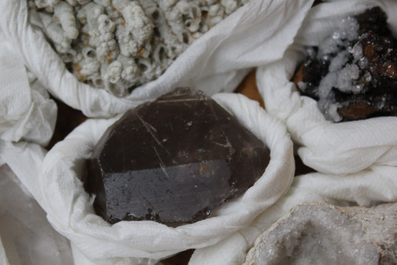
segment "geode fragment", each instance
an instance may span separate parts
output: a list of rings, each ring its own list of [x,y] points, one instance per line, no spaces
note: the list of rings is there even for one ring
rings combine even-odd
[[[302,94],[317,100],[320,109],[327,119],[335,122],[356,120],[380,116],[397,116],[397,72],[395,64],[397,57],[397,44],[387,24],[387,18],[384,12],[377,6],[357,16],[344,19],[338,29],[328,38],[317,47],[309,48],[307,58],[299,70],[294,80]]]
[[[289,214],[280,219],[261,235],[257,239],[254,246],[247,255],[245,265],[280,264],[381,264],[397,264],[397,203],[380,205],[371,208],[361,207],[338,207],[322,203],[295,206]]]
[[[85,185],[88,192],[96,195],[94,206],[96,213],[112,224],[122,220],[154,220],[162,223],[171,224],[191,223],[208,217],[212,209],[226,201],[241,195],[261,177],[270,160],[270,151],[264,144],[217,103],[200,91],[192,90],[188,88],[180,88],[159,98],[153,102],[147,103],[127,112],[124,116],[107,130],[95,148],[88,164],[88,179]]]

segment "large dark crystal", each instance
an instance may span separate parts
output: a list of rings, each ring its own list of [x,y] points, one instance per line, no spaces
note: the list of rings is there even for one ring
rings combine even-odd
[[[207,218],[213,208],[226,201],[241,195],[263,174],[269,162],[270,152],[267,147],[231,115],[213,100],[200,91],[196,91],[188,88],[180,88],[159,98],[153,102],[147,103],[127,112],[124,116],[106,131],[95,148],[92,157],[88,163],[88,178],[85,184],[87,192],[96,195],[94,206],[96,213],[112,224],[122,220],[154,220],[162,223],[173,224],[190,223]]]

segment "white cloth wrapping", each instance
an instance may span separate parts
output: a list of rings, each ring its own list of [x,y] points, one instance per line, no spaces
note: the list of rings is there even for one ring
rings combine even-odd
[[[50,99],[48,93],[37,79],[26,69],[22,58],[11,42],[8,41],[0,28],[0,139],[0,165],[7,163],[18,176],[23,184],[29,178],[37,178],[38,172],[38,168],[41,164],[45,151],[39,145],[46,145],[50,140],[54,130],[57,112],[57,107],[54,101]],[[27,145],[27,141],[32,142]]]
[[[240,197],[215,209],[210,218],[194,223],[173,228],[151,221],[121,222],[111,225],[106,222],[100,217],[94,214],[92,201],[83,188],[82,183],[79,179],[83,176],[84,162],[89,156],[102,134],[117,118],[106,120],[89,120],[78,127],[63,141],[58,143],[49,151],[44,160],[42,173],[38,181],[39,185],[39,191],[43,196],[42,205],[47,213],[49,220],[57,231],[71,240],[72,244],[85,256],[97,264],[136,264],[153,262],[184,250],[194,248],[198,249],[213,245],[249,226],[254,219],[278,200],[282,195],[286,193],[293,179],[294,165],[292,144],[284,124],[266,113],[257,102],[252,101],[241,95],[224,93],[214,95],[214,99],[232,114],[271,149],[271,160],[263,176],[246,192]]]
[[[38,172],[37,169],[41,164],[45,152],[39,145],[46,145],[50,140],[54,130],[57,112],[57,107],[54,101],[50,99],[48,93],[34,75],[26,69],[23,59],[12,43],[8,41],[0,28],[0,137],[0,165],[7,163],[20,178],[23,184],[26,179],[37,177]],[[22,151],[25,155],[18,156]],[[25,144],[28,140],[32,144]]]
[[[35,78],[31,74],[27,72],[22,59],[11,43],[7,41],[0,29],[0,90],[1,94],[0,99],[0,140],[18,142],[16,141],[25,140],[41,144],[46,144],[51,138],[55,124],[57,109],[55,102],[49,99],[49,95]]]
[[[52,136],[55,124],[57,109],[55,102],[50,99],[47,92],[36,78],[25,68],[23,60],[10,42],[8,42],[0,29],[0,140],[0,165],[7,163],[19,177],[22,183],[29,183],[30,189],[24,192],[29,195],[37,183],[38,170],[44,157],[45,151],[40,145],[46,145]],[[60,245],[54,244],[58,235],[46,221],[44,213],[37,205],[34,212],[29,206],[34,204],[33,199],[17,192],[21,192],[18,187],[9,183],[10,171],[4,170],[5,166],[0,169],[0,230],[2,241],[0,248],[0,264],[22,264],[34,264],[35,262],[48,261],[52,264],[70,264],[63,259],[63,254],[46,259],[45,255],[52,255],[59,250]],[[3,250],[3,245],[9,250],[8,254]],[[40,193],[35,195],[40,198]]]
[[[299,145],[298,153],[304,163],[320,172],[331,174],[343,175],[357,173],[374,165],[378,166],[393,167],[397,176],[397,117],[382,117],[350,122],[334,123],[327,121],[319,110],[316,101],[310,98],[300,95],[294,84],[290,81],[298,64],[303,60],[303,49],[305,45],[316,46],[334,31],[341,19],[351,15],[362,13],[365,9],[378,5],[386,12],[389,17],[388,21],[394,32],[397,33],[397,19],[395,15],[397,11],[397,1],[355,0],[341,0],[317,5],[310,11],[296,37],[294,42],[281,60],[259,68],[257,72],[257,80],[259,89],[264,98],[267,111],[285,122],[293,140]]]
[[[150,99],[154,99],[180,85],[188,85],[202,90],[211,95],[217,92],[234,90],[250,68],[265,64],[280,59],[286,49],[292,42],[294,36],[313,1],[300,0],[294,1],[253,1],[240,8],[193,43],[169,68],[160,78],[136,89],[127,98],[119,99],[112,96],[103,90],[94,88],[77,81],[75,77],[67,71],[64,64],[48,43],[40,30],[29,23],[26,0],[2,0],[0,4],[0,26],[6,38],[21,56],[29,70],[33,72],[50,93],[72,107],[81,110],[88,117],[109,117],[117,113],[121,113],[134,106]]]

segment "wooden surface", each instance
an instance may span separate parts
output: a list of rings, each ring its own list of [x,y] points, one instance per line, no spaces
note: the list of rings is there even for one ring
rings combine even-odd
[[[58,110],[57,123],[55,129],[54,134],[47,148],[50,149],[53,145],[62,140],[76,127],[87,119],[82,113],[82,112],[71,108],[65,104],[57,100]],[[253,71],[246,76],[235,91],[235,93],[240,93],[246,96],[251,99],[259,102],[262,107],[264,107],[264,102],[259,92],[256,84],[255,71]],[[164,265],[184,265],[188,264],[188,262],[194,250],[186,250],[174,256],[169,258],[162,261]],[[295,159],[296,163],[296,176],[302,174],[308,173],[314,171],[312,169],[305,166],[300,159],[296,155]]]
[[[233,92],[242,94],[251,99],[254,100],[258,101],[261,107],[265,108],[263,99],[262,98],[258,90],[256,82],[256,70],[254,70],[246,76],[236,89],[236,90]]]

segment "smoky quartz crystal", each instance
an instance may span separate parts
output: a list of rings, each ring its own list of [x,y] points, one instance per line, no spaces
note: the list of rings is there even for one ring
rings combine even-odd
[[[88,161],[88,175],[85,185],[86,191],[95,196],[94,206],[96,213],[112,224],[122,220],[152,220],[170,225],[176,225],[195,222],[207,218],[214,208],[231,199],[240,196],[262,176],[270,160],[270,150],[235,118],[213,100],[202,92],[188,88],[179,88],[172,92],[160,97],[156,101],[143,104],[128,112],[105,132],[93,151],[92,157]]]

